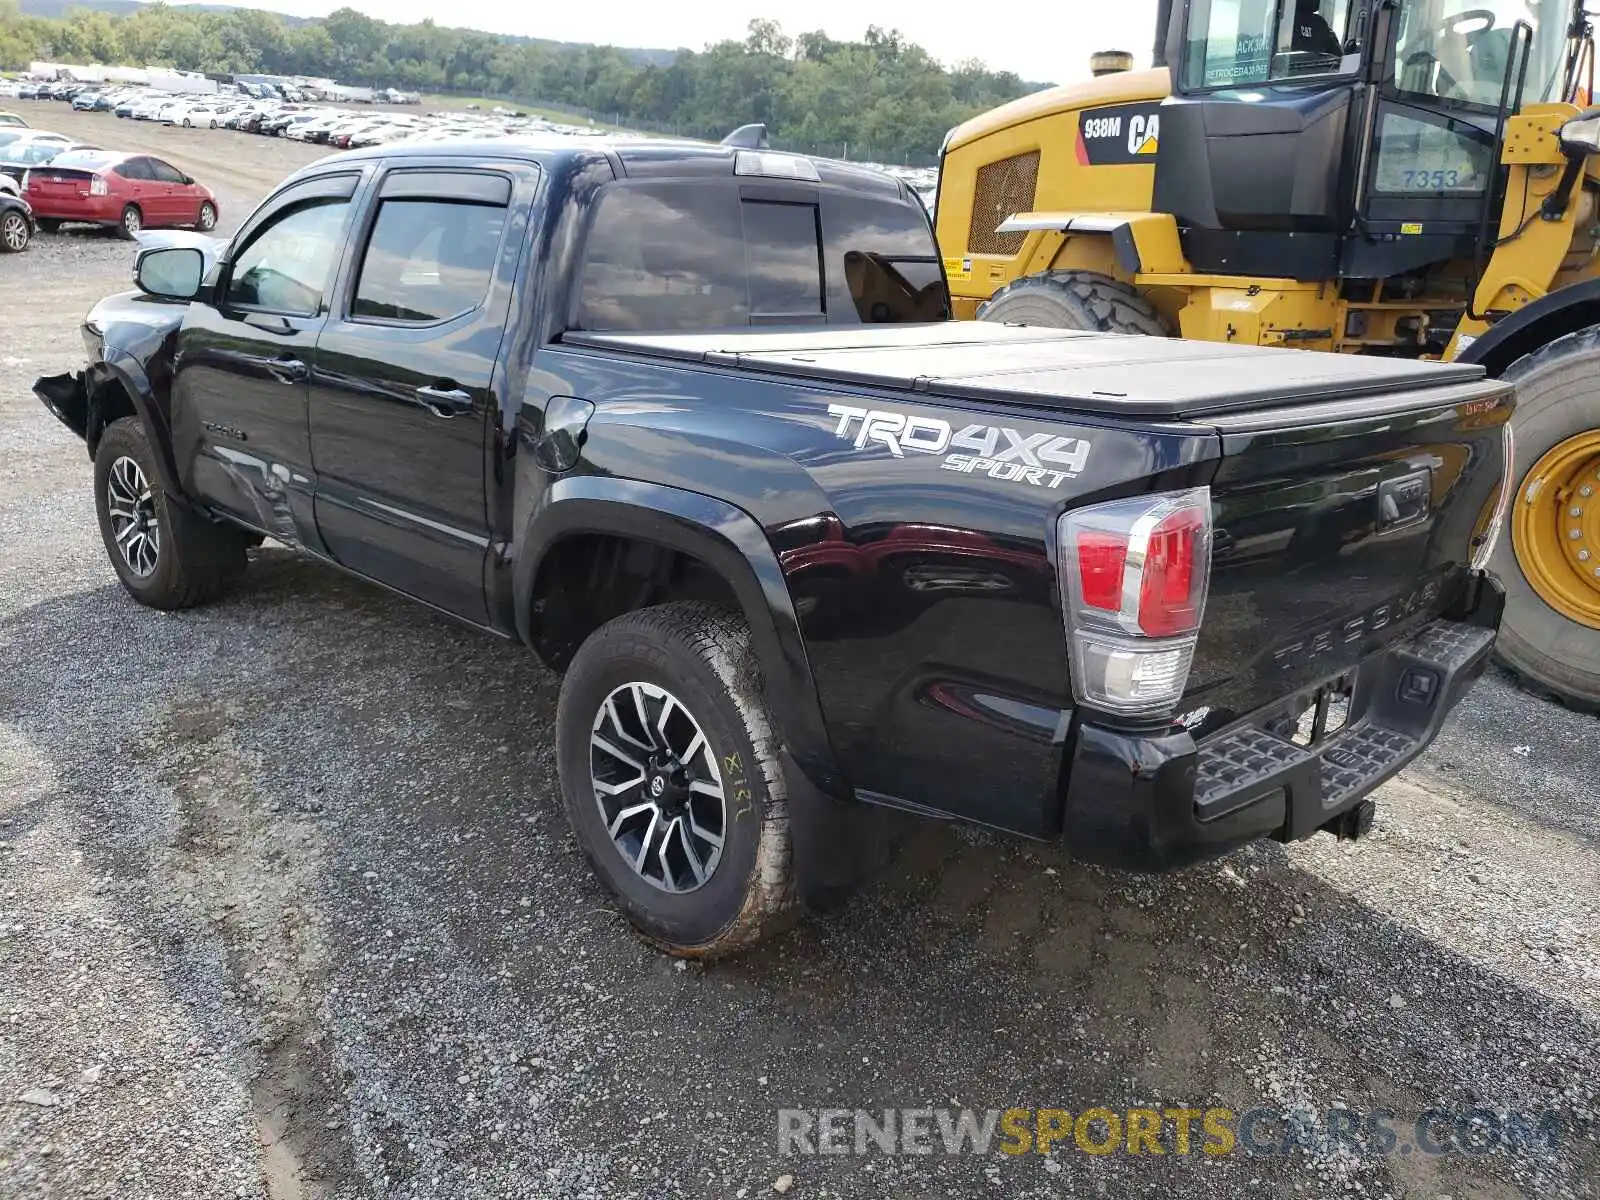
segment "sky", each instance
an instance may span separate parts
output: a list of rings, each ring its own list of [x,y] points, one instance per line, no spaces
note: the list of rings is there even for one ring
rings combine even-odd
[[[708,0],[685,4],[648,0],[612,0],[608,3],[543,5],[514,0],[454,0],[446,7],[433,0],[223,0],[233,3],[301,16],[322,16],[343,4],[393,23],[410,23],[431,16],[439,24],[568,41],[639,47],[701,49],[706,43],[743,36],[750,18],[775,18],[789,34],[820,29],[838,40],[858,40],[870,23],[899,31],[947,65],[975,56],[993,69],[1014,71],[1026,80],[1066,83],[1088,77],[1088,55],[1102,49],[1126,49],[1135,54],[1137,67],[1149,66],[1156,0],[1057,0],[1050,4],[976,7],[971,3],[889,0],[867,5],[854,0],[758,0],[737,4]]]

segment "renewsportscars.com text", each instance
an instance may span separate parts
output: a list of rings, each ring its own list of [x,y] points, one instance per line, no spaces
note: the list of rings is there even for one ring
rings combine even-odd
[[[1056,1108],[966,1109],[941,1108],[861,1109],[779,1109],[776,1117],[779,1155],[953,1155],[1082,1153],[1092,1155],[1224,1155],[1287,1156],[1298,1150],[1308,1153],[1467,1155],[1551,1149],[1565,1132],[1561,1117],[1550,1111],[1523,1111],[1478,1107],[1463,1109],[1431,1108],[1409,1115],[1390,1109],[1331,1109],[1321,1113],[1264,1106],[1241,1111],[1225,1108],[1091,1108],[1076,1112]]]

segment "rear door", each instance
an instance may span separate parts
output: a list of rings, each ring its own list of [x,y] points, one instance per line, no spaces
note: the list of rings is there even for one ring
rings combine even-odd
[[[311,445],[318,481],[315,510],[318,530],[330,554],[350,569],[472,621],[486,621],[484,574],[489,548],[486,483],[488,433],[503,385],[496,368],[521,246],[509,230],[512,197],[521,188],[531,197],[538,176],[532,166],[470,169],[400,165],[381,177],[356,239],[359,249],[335,312],[320,336],[310,397]]]
[[[192,302],[179,333],[174,357],[173,440],[184,489],[280,540],[317,546],[312,509],[313,480],[307,418],[308,383],[317,339],[325,320],[328,291],[348,236],[349,211],[359,175],[351,173],[306,180],[277,194],[238,235],[220,272],[210,302]]]
[[[158,193],[162,214],[162,222],[168,224],[191,225],[197,223],[199,200],[185,184],[185,176],[169,164],[153,157],[145,159],[152,177],[151,184],[152,193]]]
[[[158,190],[154,182],[149,158],[140,156],[127,159],[113,169],[112,174],[122,181],[113,189],[125,203],[137,205],[145,225],[156,226],[164,222],[164,210]]]

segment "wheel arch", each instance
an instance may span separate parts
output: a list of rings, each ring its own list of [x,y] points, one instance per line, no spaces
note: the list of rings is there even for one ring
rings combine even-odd
[[[1515,362],[1560,337],[1600,323],[1600,278],[1562,288],[1543,297],[1503,318],[1456,356],[1455,362],[1482,365],[1491,377],[1498,377]]]
[[[142,423],[154,453],[163,489],[170,497],[187,501],[180,483],[167,419],[153,392],[152,385],[142,366],[130,357],[95,362],[85,373],[84,384],[86,398],[83,435],[92,459],[105,430],[114,420],[135,415]]]
[[[708,572],[704,585],[721,591],[721,598],[746,619],[763,673],[765,699],[779,721],[784,748],[806,777],[827,796],[849,796],[830,744],[799,621],[778,560],[761,526],[747,513],[722,500],[670,486],[598,476],[561,478],[547,491],[521,531],[513,575],[517,634],[553,669],[562,670],[583,636],[604,621],[632,609],[704,591],[652,593],[645,587],[630,603],[595,592],[596,576],[582,577],[582,569],[594,566],[593,548],[606,543],[662,553]],[[559,596],[558,607],[581,614],[573,624],[564,613],[551,617],[551,600]],[[599,599],[593,607],[582,603],[591,596]]]

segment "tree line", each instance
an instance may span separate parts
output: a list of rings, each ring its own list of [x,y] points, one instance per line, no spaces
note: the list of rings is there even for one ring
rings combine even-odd
[[[897,32],[870,26],[861,41],[835,40],[818,31],[791,37],[774,20],[751,20],[747,38],[665,56],[603,46],[577,46],[440,26],[429,20],[409,25],[391,24],[343,7],[321,20],[296,21],[258,10],[194,11],[153,2],[124,17],[84,8],[59,19],[22,15],[16,0],[0,0],[0,68],[16,70],[35,60],[162,66],[211,73],[262,73],[334,78],[342,84],[501,97],[611,115],[621,123],[716,138],[746,121],[764,121],[778,142],[801,150],[848,145],[883,159],[910,161],[935,154],[945,131],[975,113],[1033,90],[1013,73],[991,71],[975,59],[946,68]]]

